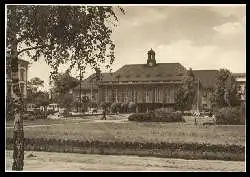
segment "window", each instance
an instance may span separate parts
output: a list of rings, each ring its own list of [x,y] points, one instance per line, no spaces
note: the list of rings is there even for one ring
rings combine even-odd
[[[124,101],[122,102],[127,102],[129,97],[129,93],[128,88],[125,88],[124,91]]]
[[[8,68],[6,68],[6,77],[7,79],[11,79],[11,70]]]
[[[21,69],[20,72],[20,80],[23,81],[24,81],[25,74],[25,70],[23,69]]]
[[[112,102],[113,100],[113,98],[112,89],[108,89],[108,102]]]
[[[106,87],[104,91],[105,98],[105,102],[108,102],[108,89]]]
[[[167,89],[166,87],[165,93],[166,103],[174,103],[174,89],[170,87],[168,87]]]
[[[112,89],[105,88],[105,94],[104,92],[105,96],[105,102],[112,102],[112,97],[113,99],[112,94]]]
[[[159,88],[155,88],[155,102],[158,103],[160,102],[160,95],[161,97],[160,93],[160,89]]]
[[[11,85],[7,85],[7,96],[11,96]]]
[[[22,83],[20,84],[21,94],[24,95],[24,84]]]
[[[145,89],[145,90],[146,103],[150,102],[149,101],[149,94],[148,89]]]
[[[170,91],[170,103],[174,103],[175,102],[174,97],[175,99],[175,94],[174,90],[175,92],[174,88],[171,88]]]

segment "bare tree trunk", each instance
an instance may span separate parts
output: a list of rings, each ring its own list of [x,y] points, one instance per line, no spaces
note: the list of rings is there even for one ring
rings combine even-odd
[[[16,21],[16,10],[15,7],[11,13],[12,19],[12,23],[13,27],[11,32],[13,33],[13,37],[11,43],[11,53],[10,57],[11,61],[12,89],[13,91],[11,96],[14,100],[13,110],[14,112],[14,123],[13,144],[13,161],[12,170],[18,171],[22,171],[23,170],[24,162],[24,141],[23,120],[23,115],[22,117],[23,109],[23,102],[21,93],[19,85],[18,66],[18,52],[17,50],[18,42],[16,38],[16,31],[18,31],[18,27]]]

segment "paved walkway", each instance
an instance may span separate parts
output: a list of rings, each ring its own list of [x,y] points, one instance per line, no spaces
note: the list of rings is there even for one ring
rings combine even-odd
[[[24,171],[245,171],[245,162],[229,161],[203,160],[190,160],[176,159],[164,158],[148,157],[126,156],[101,155],[85,154],[63,153],[41,152],[29,152],[25,151]],[[12,151],[6,151],[6,170],[11,170],[12,160]],[[33,157],[29,157],[30,153],[34,155]]]

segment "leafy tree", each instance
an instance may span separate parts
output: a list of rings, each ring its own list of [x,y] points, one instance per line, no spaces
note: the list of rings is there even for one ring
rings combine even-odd
[[[37,92],[39,88],[44,86],[44,81],[42,80],[38,77],[33,77],[35,78],[29,79],[31,80],[27,82],[28,89],[27,87],[27,89],[31,90],[33,92]]]
[[[88,66],[94,68],[103,63],[108,69],[114,60],[114,50],[115,46],[110,38],[113,24],[118,20],[113,7],[109,6],[40,6],[34,5],[30,6],[20,5],[7,5],[7,12],[6,44],[7,56],[7,63],[11,63],[12,81],[14,105],[14,115],[13,152],[13,163],[12,170],[23,170],[24,149],[23,116],[23,100],[21,96],[20,87],[18,83],[18,59],[21,55],[26,54],[33,60],[36,61],[43,56],[48,65],[54,70],[50,73],[52,78],[56,75],[60,65],[66,63],[70,63],[70,69],[75,68],[84,70]],[[123,9],[120,10],[124,13]]]
[[[73,104],[73,100],[74,102],[73,97],[71,94],[67,93],[66,93],[62,95],[59,96],[61,97],[58,97],[58,101],[59,105],[60,105],[66,108],[66,112],[69,112],[70,109]]]
[[[46,118],[47,116],[47,106],[48,106],[50,102],[49,98],[49,94],[50,93],[39,91],[35,93],[34,94],[34,99],[33,103],[40,107],[41,105],[44,109],[44,114]]]
[[[36,97],[36,93],[40,92],[38,91],[39,89],[40,88],[44,86],[44,81],[37,77],[33,77],[35,78],[29,79],[31,80],[27,82],[27,98],[28,102],[33,102],[33,101]]]
[[[53,90],[55,94],[56,92],[59,97],[69,92],[69,90],[78,85],[79,83],[79,81],[75,78],[71,76],[70,77],[69,70],[66,71],[66,72],[62,74],[57,74],[53,79],[54,83]]]
[[[230,71],[226,69],[220,69],[216,77],[216,83],[215,90],[213,93],[211,101],[214,106],[214,107],[219,108],[230,106],[235,106],[237,103],[237,87],[235,79]]]
[[[38,91],[40,92],[35,93],[35,100],[34,98],[35,102],[34,103],[39,106],[44,106],[44,107],[48,105],[49,103],[49,94],[46,92]]]
[[[176,94],[175,95],[175,105],[177,110],[181,110],[182,111],[191,109],[194,102],[196,91],[197,89],[195,81],[195,77],[193,72],[191,68],[186,72],[186,73],[184,77],[183,78],[182,83],[177,90]]]

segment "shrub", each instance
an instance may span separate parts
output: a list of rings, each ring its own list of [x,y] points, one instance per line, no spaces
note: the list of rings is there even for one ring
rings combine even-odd
[[[121,106],[121,111],[122,113],[126,113],[128,109],[128,104],[126,103],[122,103]]]
[[[121,108],[121,103],[113,103],[111,106],[111,111],[112,113],[116,113],[120,112]]]
[[[105,102],[103,102],[99,105],[103,108],[105,108],[106,106],[106,109],[109,105],[109,103]]]
[[[236,125],[241,124],[240,115],[240,113],[239,108],[233,107],[234,108],[225,107],[220,109],[215,113],[216,123],[216,124],[229,125]]]
[[[185,120],[182,117],[181,113],[177,112],[152,112],[150,113],[136,113],[129,116],[128,119],[130,121],[137,121],[154,122],[180,122]]]
[[[128,111],[130,112],[134,112],[135,113],[136,112],[137,104],[133,102],[129,102],[128,107]]]

